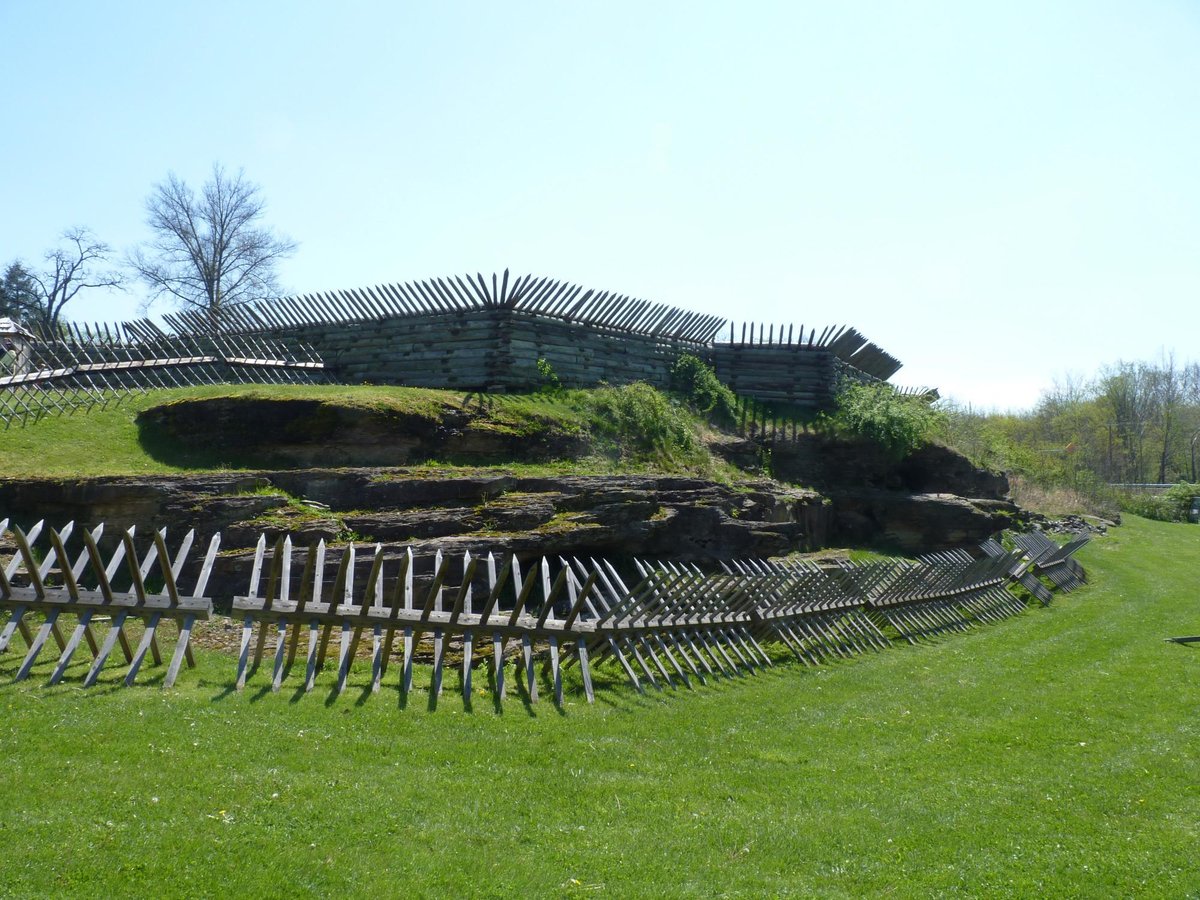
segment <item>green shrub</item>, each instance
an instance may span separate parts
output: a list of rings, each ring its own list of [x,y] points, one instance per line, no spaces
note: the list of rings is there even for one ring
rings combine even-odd
[[[670,386],[672,391],[680,397],[698,414],[716,425],[731,425],[735,421],[737,400],[733,392],[720,381],[712,367],[694,355],[682,354],[670,369]]]
[[[561,380],[551,364],[546,358],[538,358],[536,365],[539,376],[540,386],[541,391],[547,393],[558,393],[562,388]]]
[[[1200,496],[1200,485],[1183,482],[1179,482],[1160,494],[1136,493],[1129,493],[1122,496],[1120,503],[1122,510],[1146,518],[1170,522],[1187,522],[1187,516],[1193,497]]]
[[[703,455],[703,449],[696,435],[693,421],[682,407],[645,382],[636,382],[619,387],[601,387],[592,393],[589,401],[598,426],[614,443],[617,452],[647,461],[670,462],[699,462]]]
[[[918,397],[900,395],[887,383],[878,382],[867,384],[851,383],[838,394],[836,411],[830,420],[837,430],[869,439],[876,442],[898,458],[902,458],[917,448],[929,442],[942,423],[943,415],[925,400]]]

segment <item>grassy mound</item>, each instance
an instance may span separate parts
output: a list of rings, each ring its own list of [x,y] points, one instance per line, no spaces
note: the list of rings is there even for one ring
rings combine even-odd
[[[499,715],[481,701],[465,714],[453,677],[436,713],[417,694],[406,709],[395,691],[367,698],[368,672],[356,671],[342,698],[271,693],[261,672],[242,695],[230,692],[231,659],[206,652],[175,690],[78,688],[82,660],[56,689],[43,687],[51,664],[38,666],[30,683],[10,684],[21,655],[0,656],[0,748],[10,789],[0,793],[0,829],[11,866],[0,868],[0,895],[130,895],[163,888],[183,894],[305,895],[414,893],[447,896],[981,896],[1183,896],[1200,883],[1197,842],[1200,720],[1194,715],[1200,651],[1162,642],[1165,636],[1200,631],[1192,573],[1200,548],[1200,528],[1132,520],[1082,552],[1094,584],[998,626],[815,670],[787,662],[762,675],[684,692],[638,697],[608,671],[596,706],[587,706],[573,681],[565,716],[544,702],[524,710],[514,697]]]
[[[733,471],[710,455],[699,436],[706,426],[685,407],[642,383],[623,387],[522,395],[486,395],[401,387],[343,386],[215,386],[146,392],[105,408],[7,429],[0,440],[0,474],[14,476],[134,475],[308,465],[450,464],[539,466],[555,472],[566,461],[575,474],[653,471],[701,474],[729,478]],[[422,435],[430,437],[411,457],[396,461],[367,451],[401,443]]]

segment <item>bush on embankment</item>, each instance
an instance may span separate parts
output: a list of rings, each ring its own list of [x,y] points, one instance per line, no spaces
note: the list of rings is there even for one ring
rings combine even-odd
[[[923,398],[901,394],[884,381],[866,384],[849,384],[838,393],[836,411],[825,420],[837,433],[859,436],[874,441],[898,459],[905,457],[914,450],[932,441],[943,418],[941,413]]]

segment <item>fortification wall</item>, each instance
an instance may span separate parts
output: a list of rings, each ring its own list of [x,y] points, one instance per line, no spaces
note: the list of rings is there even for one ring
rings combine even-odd
[[[731,324],[728,343],[716,340],[726,319],[530,275],[511,279],[507,270],[502,275],[454,277],[259,301],[223,311],[222,333],[253,336],[266,334],[303,341],[316,350],[334,378],[348,382],[390,383],[466,390],[519,391],[540,385],[536,361],[546,359],[567,387],[642,380],[661,387],[668,385],[671,363],[686,351],[707,360],[737,393],[761,401],[821,408],[831,403],[839,377],[887,380],[901,363],[850,327],[814,328],[744,324],[739,333]],[[203,333],[212,323],[192,311],[165,318],[178,334]]]
[[[704,355],[704,347],[641,335],[613,332],[511,310],[495,309],[443,313],[432,315],[382,318],[374,321],[299,326],[272,332],[282,338],[296,338],[314,347],[335,377],[350,383],[387,383],[469,390],[516,391],[539,386],[538,359],[547,359],[566,386],[590,386],[602,381],[618,384],[641,380],[665,388],[670,366],[679,354],[689,349]]]
[[[310,344],[325,362],[331,377],[351,383],[397,384],[466,390],[517,391],[539,387],[538,360],[546,358],[565,386],[576,387],[644,381],[660,388],[668,386],[670,367],[682,353],[691,353],[707,361],[736,393],[763,401],[821,408],[831,402],[839,370],[852,370],[825,348],[778,344],[703,344],[600,329],[512,310],[490,309],[272,329],[273,335]]]
[[[781,344],[745,344],[729,343],[710,346],[705,355],[721,380],[736,393],[769,403],[787,403],[805,407],[822,408],[832,402],[838,373],[835,363],[840,363],[828,350]]]
[[[537,382],[537,360],[545,357],[564,384],[571,386],[592,386],[601,381],[616,384],[644,381],[659,387],[667,387],[671,364],[690,344],[638,334],[611,332],[559,320],[518,313],[512,316],[506,342],[509,381],[504,382],[509,388],[518,389]]]
[[[477,389],[488,382],[498,368],[497,334],[504,316],[500,311],[485,310],[468,314],[464,312],[435,315],[386,318],[372,321],[356,321],[272,329],[272,333],[282,338],[296,338],[311,345],[326,363],[332,378],[349,383],[394,383],[415,386]]]

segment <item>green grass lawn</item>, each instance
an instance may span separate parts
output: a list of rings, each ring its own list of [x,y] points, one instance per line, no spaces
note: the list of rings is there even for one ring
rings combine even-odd
[[[307,385],[210,385],[121,395],[120,402],[67,415],[48,416],[34,423],[0,428],[0,473],[11,476],[64,476],[165,474],[221,468],[255,468],[256,460],[214,459],[211,452],[171,446],[169,454],[155,454],[138,430],[137,415],[152,407],[181,400],[233,396],[283,400],[317,400],[330,404],[420,415],[436,419],[443,409],[474,410],[488,426],[523,431],[549,422],[564,428],[582,428],[587,423],[575,392],[559,397],[541,394],[484,396],[453,391],[387,386]]]
[[[1081,553],[1094,584],[1008,622],[919,647],[904,647],[815,671],[788,663],[756,677],[641,698],[612,678],[592,708],[575,693],[562,715],[544,701],[531,710],[512,697],[499,715],[485,696],[465,712],[453,677],[436,712],[418,696],[402,708],[392,670],[381,695],[363,699],[364,674],[339,700],[328,697],[328,673],[313,695],[296,696],[296,675],[274,696],[261,672],[242,695],[228,692],[234,661],[207,653],[170,693],[146,686],[81,690],[78,679],[53,689],[43,686],[50,663],[38,667],[34,683],[10,684],[21,654],[9,652],[0,661],[0,895],[179,896],[846,896],[1176,897],[1200,894],[1200,650],[1163,642],[1168,635],[1200,633],[1200,528],[1132,519]]]
[[[210,385],[121,395],[120,401],[68,415],[50,416],[26,425],[0,426],[0,477],[78,477],[112,475],[157,475],[217,470],[239,470],[290,467],[261,448],[197,445],[138,422],[139,414],[154,407],[180,401],[224,397],[282,401],[318,401],[330,410],[365,409],[380,413],[384,422],[396,416],[425,418],[433,429],[447,422],[447,416],[467,417],[476,430],[516,436],[536,448],[539,440],[566,436],[586,438],[583,446],[562,459],[524,458],[500,459],[492,468],[526,475],[656,473],[691,474],[726,481],[741,480],[746,475],[709,452],[700,439],[691,448],[640,446],[647,434],[664,425],[659,419],[664,413],[698,436],[707,429],[698,416],[669,402],[665,396],[641,386],[661,401],[660,409],[636,409],[633,421],[613,421],[613,400],[640,396],[609,388],[523,394],[486,394],[396,386],[342,385]],[[479,461],[421,459],[414,468],[476,470]],[[349,457],[337,465],[356,465]]]

